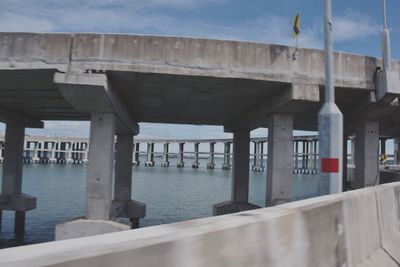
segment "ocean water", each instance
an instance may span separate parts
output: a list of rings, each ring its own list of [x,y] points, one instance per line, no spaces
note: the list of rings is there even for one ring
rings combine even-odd
[[[187,159],[185,168],[181,169],[176,168],[175,159],[171,159],[171,168],[160,168],[160,159],[156,159],[156,166],[152,168],[141,166],[133,168],[133,199],[146,203],[147,207],[147,216],[139,222],[142,227],[170,223],[186,220],[212,216],[212,205],[224,201],[230,200],[231,180],[231,171],[225,171],[221,169],[222,159],[216,159],[216,169],[210,171],[205,168],[207,160],[200,160],[200,169],[191,169],[191,160]],[[37,197],[37,208],[26,213],[26,232],[23,240],[16,240],[13,232],[14,212],[3,211],[2,228],[0,232],[0,248],[45,242],[54,240],[54,229],[56,224],[83,216],[85,208],[85,194],[87,165],[46,165],[36,164],[34,165],[24,165],[23,176],[23,192]],[[312,175],[293,175],[293,200],[302,199],[319,195],[318,188],[318,176]],[[251,203],[264,206],[266,195],[266,172],[250,172],[250,189],[249,198]]]

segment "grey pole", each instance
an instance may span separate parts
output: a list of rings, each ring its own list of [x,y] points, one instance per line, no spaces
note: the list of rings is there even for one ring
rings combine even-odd
[[[383,65],[384,69],[387,70],[391,68],[391,56],[390,39],[390,35],[389,31],[387,27],[387,17],[386,0],[382,0],[383,23],[382,39],[383,57],[382,55]]]
[[[331,0],[325,0],[325,18],[324,22],[325,38],[325,101],[318,115],[318,123],[320,146],[320,168],[322,179],[321,178],[322,183],[320,187],[321,193],[337,193],[342,191],[342,174],[343,128],[343,116],[335,103],[334,76],[333,69],[334,65],[333,58],[332,23],[332,7]]]

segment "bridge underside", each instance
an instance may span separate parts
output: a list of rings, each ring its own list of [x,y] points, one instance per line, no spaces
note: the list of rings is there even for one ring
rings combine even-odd
[[[228,125],[242,118],[244,114],[270,100],[274,101],[285,89],[289,87],[291,83],[242,79],[160,74],[151,73],[107,71],[108,76],[116,92],[123,98],[129,109],[138,122],[166,123],[204,125]],[[54,82],[55,69],[33,69],[31,70],[0,70],[0,107],[23,114],[38,120],[90,120],[90,113],[76,110],[71,104],[66,101],[58,90]],[[321,102],[307,101],[287,101],[274,109],[272,113],[292,114],[294,118],[294,130],[317,131],[317,114],[321,106]],[[351,135],[354,131],[352,125],[364,114],[354,117],[354,108],[359,105],[360,99],[367,98],[372,91],[350,88],[336,88],[336,102],[346,118],[351,118],[347,121]],[[400,135],[400,121],[395,119],[400,113],[400,108],[385,109],[382,113],[382,123],[380,129],[381,135],[394,136]],[[255,116],[248,124],[249,129],[268,127],[267,116]],[[0,118],[3,122],[7,122],[7,112],[0,112]],[[323,87],[319,85],[319,98],[323,99]]]

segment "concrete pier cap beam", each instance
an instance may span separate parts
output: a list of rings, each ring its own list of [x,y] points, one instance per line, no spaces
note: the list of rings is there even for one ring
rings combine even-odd
[[[400,95],[400,78],[398,73],[399,72],[392,69],[382,69],[384,70],[379,70],[377,73],[377,80],[376,93],[377,101],[378,101],[382,103],[389,103],[393,101],[396,97]]]

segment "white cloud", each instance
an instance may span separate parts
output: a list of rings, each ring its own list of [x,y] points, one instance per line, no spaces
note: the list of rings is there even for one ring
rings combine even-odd
[[[195,8],[210,4],[222,4],[230,0],[154,0],[142,1],[136,0],[132,1],[114,0],[91,0],[87,1],[79,0],[62,1],[38,0],[2,0],[0,4],[0,31],[30,31],[47,32],[51,31],[74,32],[102,32],[125,33],[137,33],[167,35],[179,35],[197,37],[240,40],[295,45],[291,37],[291,18],[286,18],[271,14],[250,20],[233,24],[228,24],[215,21],[209,21],[188,17],[178,18],[163,9],[166,8]],[[318,37],[311,29],[304,29],[300,39],[300,45],[304,47],[321,47]]]
[[[348,11],[343,14],[334,18],[333,26],[334,36],[336,42],[342,42],[351,41],[356,39],[369,37],[378,35],[380,30],[379,24],[374,21],[367,15],[355,12]]]

